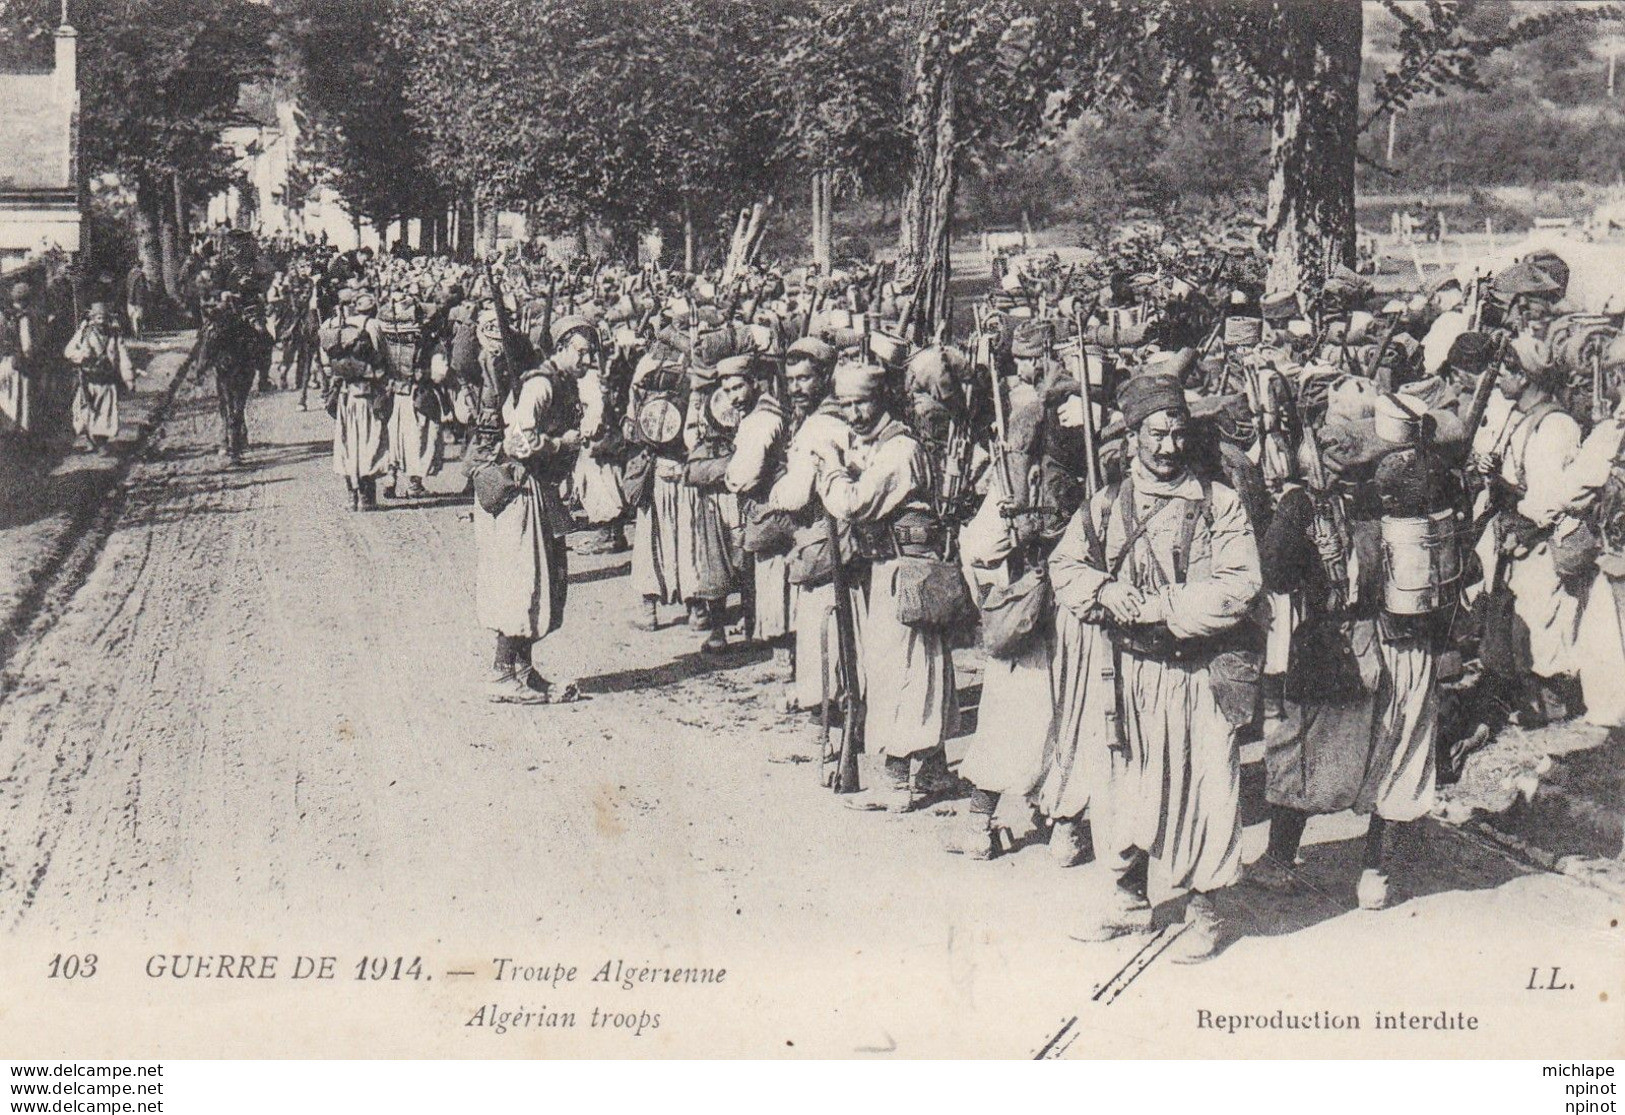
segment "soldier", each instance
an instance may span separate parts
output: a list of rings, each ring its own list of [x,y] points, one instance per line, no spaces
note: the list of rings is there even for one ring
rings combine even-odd
[[[227,268],[219,276],[224,285],[208,309],[205,341],[206,363],[214,367],[221,424],[221,444],[218,453],[234,464],[240,464],[247,447],[246,411],[248,400],[262,371],[268,364],[272,341],[264,329],[253,274],[232,272]]]
[[[740,500],[750,567],[753,629],[755,637],[767,642],[792,632],[792,593],[787,578],[784,551],[776,547],[763,553],[751,549],[751,522],[759,521],[758,512],[782,468],[789,431],[783,402],[771,392],[760,391],[750,412],[740,421],[724,477],[724,486]]]
[[[1074,407],[1081,417],[1083,401],[1078,380],[1055,365],[1042,370],[1036,383],[1010,383],[1011,403],[1004,447],[995,445],[988,494],[978,514],[961,534],[964,553],[972,565],[992,570],[982,604],[988,610],[982,639],[987,653],[977,731],[960,766],[960,776],[973,784],[967,827],[950,842],[948,850],[983,859],[999,853],[1005,833],[1013,839],[1033,830],[1054,737],[1056,698],[1052,666],[1058,647],[1047,573],[1047,559],[1083,498],[1088,456],[1069,417]],[[1088,854],[1079,809],[1053,816],[1049,847],[1057,863],[1071,867]],[[1041,623],[1007,638],[1000,612],[1037,607],[1030,594],[1045,602]]]
[[[1148,929],[1149,897],[1190,892],[1183,931],[1170,949],[1174,960],[1195,961],[1209,957],[1219,948],[1221,923],[1211,894],[1235,882],[1240,872],[1239,753],[1236,732],[1221,705],[1222,678],[1209,668],[1215,657],[1245,637],[1241,627],[1261,586],[1256,540],[1241,501],[1229,487],[1196,477],[1188,458],[1189,413],[1178,377],[1153,373],[1130,378],[1118,393],[1123,422],[1133,436],[1134,454],[1122,483],[1102,490],[1074,518],[1050,560],[1056,602],[1086,620],[1112,629],[1119,663],[1110,680],[1118,695],[1115,716],[1085,728],[1088,746],[1114,749],[1111,782],[1090,797],[1091,825],[1098,865],[1091,877],[1101,891],[1098,918],[1077,936],[1097,940]],[[1144,895],[1131,877],[1143,863],[1147,871]]]
[[[371,296],[349,287],[340,291],[340,302],[333,319],[323,325],[320,336],[321,362],[329,381],[329,410],[335,419],[333,462],[335,472],[346,480],[352,510],[367,511],[377,508],[376,481],[387,468],[387,408],[392,400],[385,381],[387,374],[381,330],[370,312],[375,304]]]
[[[1294,619],[1282,684],[1280,721],[1268,738],[1265,765],[1270,820],[1267,853],[1248,869],[1248,883],[1289,894],[1299,889],[1295,868],[1304,828],[1310,815],[1334,813],[1353,806],[1364,775],[1377,716],[1376,695],[1382,666],[1376,638],[1382,601],[1382,562],[1376,522],[1355,502],[1353,481],[1369,477],[1376,441],[1345,422],[1321,427],[1328,449],[1321,461],[1316,435],[1310,431],[1300,449],[1304,481],[1285,486],[1259,548],[1265,590],[1291,599]]]
[[[600,328],[600,351],[610,350],[609,358],[588,369],[580,381],[582,398],[584,447],[577,460],[571,481],[571,490],[593,532],[576,546],[577,552],[595,554],[624,552],[628,547],[621,525],[627,509],[624,497],[623,473],[626,444],[623,421],[632,363],[636,360],[637,338],[629,329],[622,328],[607,336]]]
[[[884,369],[855,363],[836,368],[833,395],[851,432],[851,442],[843,455],[822,446],[817,483],[819,495],[830,514],[851,529],[859,555],[871,562],[861,655],[866,695],[865,741],[884,764],[879,784],[846,801],[853,808],[904,812],[919,808],[940,796],[948,779],[944,744],[959,722],[951,648],[943,627],[952,618],[946,613],[911,615],[905,611],[905,587],[919,575],[947,565],[948,532],[933,510],[932,467],[919,441],[886,409]]]
[[[1573,653],[1580,611],[1580,592],[1558,573],[1553,536],[1573,525],[1562,523],[1562,502],[1552,496],[1582,442],[1579,424],[1558,405],[1555,394],[1562,381],[1562,370],[1553,366],[1546,344],[1526,334],[1513,339],[1496,387],[1510,407],[1491,446],[1477,458],[1502,506],[1480,543],[1479,554],[1489,592],[1510,592],[1514,614],[1496,613],[1504,621],[1517,620],[1510,630],[1503,621],[1484,634],[1491,647],[1505,646],[1509,655],[1486,655],[1486,664],[1517,696],[1519,722],[1532,726],[1576,714],[1581,709]]]
[[[1381,667],[1371,748],[1354,809],[1371,816],[1356,897],[1362,909],[1381,909],[1391,904],[1390,873],[1397,859],[1411,858],[1420,832],[1416,822],[1427,816],[1434,804],[1440,703],[1439,668],[1441,651],[1446,647],[1461,584],[1456,509],[1463,501],[1457,476],[1445,464],[1452,445],[1432,431],[1447,428],[1452,441],[1462,438],[1460,426],[1447,412],[1426,413],[1408,399],[1388,394],[1377,402],[1375,430],[1392,447],[1378,463],[1375,486],[1381,509],[1383,596],[1377,644]]]
[[[578,380],[592,359],[597,342],[597,330],[583,318],[566,316],[551,323],[552,355],[538,367],[510,379],[493,359],[485,360],[488,375],[481,396],[480,434],[471,452],[476,501],[474,516],[477,559],[476,602],[480,624],[496,632],[496,652],[486,696],[497,703],[545,704],[572,701],[579,695],[573,682],[557,686],[534,669],[532,646],[563,624],[568,582],[568,552],[565,539],[571,522],[559,494],[581,444]],[[481,335],[497,324],[492,310]]]
[[[678,524],[685,453],[682,438],[688,379],[677,362],[679,355],[658,341],[654,347],[637,361],[631,386],[632,405],[625,425],[640,447],[625,468],[628,499],[635,508],[631,570],[632,587],[642,598],[642,611],[636,625],[649,632],[659,628],[659,606],[682,603],[687,588],[678,559]]]
[[[120,425],[119,395],[134,389],[135,371],[112,314],[105,302],[95,302],[90,305],[86,318],[67,345],[63,355],[77,370],[78,380],[73,399],[72,416],[74,434],[84,436],[91,449],[101,451],[117,436]]]
[[[23,440],[23,449],[36,453],[43,441],[41,427],[44,375],[44,347],[37,316],[29,306],[34,292],[27,283],[19,282],[10,287],[8,311],[0,315],[0,360],[10,359],[12,372],[4,384],[7,395],[0,406],[11,418]]]
[[[394,397],[388,424],[389,467],[392,480],[389,492],[395,499],[420,498],[427,495],[423,481],[440,471],[442,451],[440,416],[437,394],[430,390],[419,390],[427,384],[419,307],[409,291],[399,290],[390,293],[379,320],[389,372],[389,385]]]
[[[786,352],[786,393],[789,401],[788,434],[782,474],[774,481],[767,501],[769,509],[794,515],[794,535],[787,558],[786,579],[794,586],[795,678],[790,699],[791,709],[817,709],[825,698],[838,696],[840,673],[833,647],[824,646],[824,633],[832,623],[835,601],[833,584],[826,580],[816,584],[803,581],[793,554],[828,535],[820,504],[815,497],[818,462],[823,458],[843,459],[853,437],[841,414],[839,405],[829,395],[836,354],[834,348],[818,338],[808,337],[794,342]]]
[[[687,598],[691,608],[697,607],[708,633],[701,650],[712,654],[726,649],[725,610],[728,597],[739,585],[743,563],[741,514],[737,495],[727,489],[724,476],[734,448],[733,439],[745,412],[754,403],[754,355],[744,354],[723,358],[713,370],[695,362],[689,370],[693,391],[690,398],[688,442],[689,452],[683,475],[688,497],[680,504],[679,529],[692,554],[695,580]]]

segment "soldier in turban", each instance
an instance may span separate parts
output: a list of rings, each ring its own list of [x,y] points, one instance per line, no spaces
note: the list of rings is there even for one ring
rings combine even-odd
[[[886,370],[874,365],[851,363],[836,367],[833,393],[852,436],[841,455],[825,450],[818,467],[817,489],[827,511],[850,528],[860,555],[871,561],[869,590],[860,655],[867,699],[865,726],[866,746],[883,761],[880,781],[852,803],[853,807],[901,812],[921,808],[947,787],[947,768],[943,745],[957,724],[958,712],[951,649],[936,617],[905,616],[900,591],[907,577],[923,568],[913,563],[942,561],[948,536],[932,507],[930,465],[921,443],[886,409]]]
[[[134,388],[135,371],[107,303],[96,302],[91,304],[84,320],[65,349],[64,356],[78,371],[79,380],[74,394],[72,412],[74,434],[85,437],[91,448],[101,450],[118,434],[120,423],[119,395]]]
[[[1098,941],[1149,927],[1150,899],[1190,893],[1184,930],[1170,947],[1173,959],[1204,960],[1220,947],[1222,926],[1211,894],[1235,882],[1240,873],[1239,752],[1236,729],[1222,707],[1224,679],[1211,668],[1217,657],[1249,637],[1248,613],[1261,586],[1257,543],[1245,509],[1233,489],[1197,476],[1188,457],[1189,413],[1180,381],[1168,374],[1143,374],[1125,381],[1117,401],[1135,448],[1123,481],[1102,491],[1074,518],[1049,562],[1057,603],[1084,622],[1108,627],[1116,647],[1116,669],[1099,660],[1084,664],[1098,671],[1083,687],[1095,691],[1096,715],[1078,720],[1075,739],[1060,741],[1060,747],[1096,752],[1083,762],[1097,773],[1087,799],[1097,860],[1090,877],[1100,900],[1095,919],[1078,936]],[[1144,893],[1134,877],[1146,867]]]
[[[1563,372],[1553,365],[1546,343],[1527,334],[1514,337],[1500,371],[1496,389],[1510,408],[1504,412],[1489,450],[1475,458],[1504,504],[1480,542],[1479,553],[1491,591],[1500,584],[1513,595],[1516,617],[1527,630],[1527,657],[1485,663],[1503,676],[1512,691],[1524,693],[1517,718],[1530,724],[1565,718],[1579,711],[1574,648],[1581,604],[1579,587],[1566,583],[1557,569],[1554,542],[1575,525],[1563,501],[1565,473],[1582,445],[1580,425],[1556,402]],[[1534,686],[1526,679],[1532,671]]]

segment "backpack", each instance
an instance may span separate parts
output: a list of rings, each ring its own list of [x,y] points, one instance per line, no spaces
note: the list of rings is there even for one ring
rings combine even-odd
[[[630,410],[635,441],[652,449],[668,449],[681,444],[689,393],[689,379],[682,367],[668,365],[650,371],[630,389]]]
[[[346,324],[340,326],[335,333],[324,339],[324,350],[328,356],[334,378],[359,381],[373,378],[381,363],[381,357],[371,336],[366,330]]]

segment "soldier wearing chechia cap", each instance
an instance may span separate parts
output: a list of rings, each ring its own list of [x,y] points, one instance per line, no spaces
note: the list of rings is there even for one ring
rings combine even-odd
[[[886,409],[884,368],[853,363],[836,367],[833,393],[853,437],[844,454],[821,447],[817,490],[828,513],[850,527],[859,554],[871,563],[860,658],[866,695],[865,741],[883,763],[878,784],[850,803],[855,807],[903,812],[921,807],[947,788],[948,775],[943,744],[959,723],[951,648],[943,627],[952,617],[930,611],[932,601],[917,577],[940,568],[948,543],[946,527],[936,518],[931,502],[932,469],[921,443]],[[969,601],[962,579],[958,590]]]
[[[551,323],[553,354],[536,369],[510,369],[499,340],[482,358],[486,374],[480,400],[479,434],[471,453],[476,502],[474,517],[477,562],[476,606],[480,624],[496,632],[495,656],[487,689],[488,699],[501,703],[542,704],[572,701],[578,696],[574,683],[555,684],[533,668],[533,646],[563,624],[568,582],[566,534],[571,521],[559,493],[561,484],[570,474],[581,442],[578,382],[598,344],[597,330],[583,318],[566,316]]]
[[[323,324],[319,332],[319,361],[329,382],[327,407],[334,420],[333,470],[346,481],[351,509],[361,511],[376,509],[376,480],[388,470],[387,418],[390,395],[384,382],[387,370],[382,331],[370,313],[374,301],[353,287],[339,291],[339,307],[334,317]]]
[[[1564,379],[1545,342],[1526,334],[1514,338],[1500,368],[1497,389],[1507,407],[1491,414],[1492,427],[1476,431],[1477,466],[1492,479],[1488,494],[1499,495],[1501,506],[1480,540],[1478,550],[1489,592],[1495,592],[1498,582],[1511,596],[1520,630],[1501,640],[1486,632],[1490,647],[1515,646],[1513,655],[1485,655],[1485,666],[1505,679],[1508,693],[1520,694],[1516,718],[1530,726],[1575,714],[1580,704],[1574,650],[1584,587],[1568,583],[1558,567],[1559,542],[1577,525],[1563,504],[1564,474],[1581,446],[1581,427],[1560,405],[1555,394]]]
[[[1218,950],[1221,925],[1212,894],[1237,881],[1241,869],[1238,736],[1222,705],[1226,679],[1210,668],[1216,657],[1245,637],[1249,610],[1261,586],[1257,545],[1247,514],[1235,491],[1193,473],[1187,444],[1189,411],[1178,377],[1153,372],[1126,380],[1117,400],[1133,440],[1133,455],[1121,484],[1101,490],[1073,520],[1049,561],[1057,603],[1086,622],[1108,626],[1118,647],[1116,666],[1103,668],[1092,682],[1116,690],[1116,702],[1095,702],[1096,718],[1078,724],[1076,746],[1112,753],[1105,782],[1091,787],[1089,814],[1097,861],[1090,872],[1098,908],[1080,938],[1100,940],[1149,927],[1148,900],[1191,891],[1183,930],[1170,948],[1174,960],[1201,960]],[[1144,894],[1134,876],[1142,864],[1146,870]]]
[[[689,449],[679,507],[679,555],[691,554],[692,581],[686,597],[691,609],[691,625],[708,631],[701,649],[710,654],[726,649],[725,610],[729,594],[743,587],[742,517],[738,496],[726,485],[726,472],[734,451],[734,435],[754,399],[754,354],[741,354],[723,358],[712,368],[696,362],[690,365],[691,394],[684,437]]]
[[[836,349],[821,339],[807,336],[790,345],[786,357],[786,392],[788,396],[790,436],[784,454],[783,469],[774,482],[768,497],[769,509],[794,515],[794,536],[789,544],[791,552],[828,535],[815,486],[820,459],[843,460],[854,434],[841,416],[841,406],[830,396],[831,379],[837,357]],[[833,647],[825,646],[825,633],[833,628],[834,584],[806,582],[801,568],[792,559],[786,572],[794,587],[795,677],[789,704],[796,709],[815,710],[823,699],[839,697],[841,674]],[[861,607],[854,608],[855,619],[861,624]]]
[[[782,468],[790,431],[785,403],[771,392],[760,390],[752,407],[739,422],[734,437],[734,447],[722,480],[727,490],[737,496],[744,521],[743,544],[748,554],[752,591],[754,634],[757,639],[769,641],[781,638],[793,630],[793,592],[788,580],[782,534],[765,546],[752,524],[760,524],[767,496]],[[769,356],[752,363],[752,372],[763,373]]]

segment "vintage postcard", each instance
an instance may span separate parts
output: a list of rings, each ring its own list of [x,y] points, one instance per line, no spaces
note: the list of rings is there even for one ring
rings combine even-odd
[[[1619,1058],[1625,1051],[1625,243],[1625,99],[1615,94],[1625,17],[1618,4],[1062,0],[193,0],[115,5],[0,2],[0,995],[0,1054],[8,1058]]]

